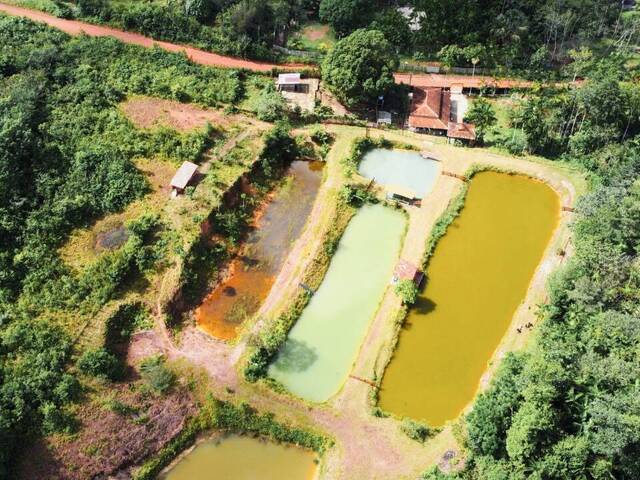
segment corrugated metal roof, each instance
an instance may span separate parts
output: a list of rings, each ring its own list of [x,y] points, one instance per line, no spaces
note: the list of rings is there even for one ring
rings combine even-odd
[[[301,83],[301,74],[299,73],[286,73],[282,74],[279,74],[278,77],[278,82],[277,80],[278,85],[297,84]]]
[[[179,168],[174,176],[171,181],[170,185],[175,188],[183,190],[188,184],[197,170],[198,166],[191,162],[185,161]]]

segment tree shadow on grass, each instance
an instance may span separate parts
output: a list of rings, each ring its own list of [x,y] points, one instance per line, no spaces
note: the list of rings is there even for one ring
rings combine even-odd
[[[288,339],[280,351],[278,358],[274,365],[277,370],[284,372],[302,372],[310,368],[316,361],[318,357],[317,353],[304,342],[293,339]]]

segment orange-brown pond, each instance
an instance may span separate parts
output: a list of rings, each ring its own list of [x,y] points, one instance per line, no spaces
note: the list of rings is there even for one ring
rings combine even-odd
[[[384,374],[380,396],[380,408],[398,415],[424,420],[432,426],[439,426],[456,417],[473,397],[488,362],[510,323],[516,309],[525,297],[530,281],[557,224],[559,212],[559,200],[555,192],[544,183],[522,176],[483,171],[472,179],[462,213],[450,226],[436,248],[427,270],[428,284],[409,313],[394,355]]]
[[[215,287],[196,311],[197,322],[199,326],[213,336],[225,340],[234,339],[243,322],[254,314],[268,294],[294,242],[302,231],[311,210],[322,180],[322,164],[318,162],[294,161],[290,168],[286,179],[266,207],[255,228],[249,235],[238,257],[231,262],[229,278]]]

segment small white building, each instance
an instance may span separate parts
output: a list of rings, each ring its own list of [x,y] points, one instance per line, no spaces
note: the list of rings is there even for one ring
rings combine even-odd
[[[308,86],[307,82],[302,81],[300,73],[285,73],[278,75],[277,86],[277,91],[304,92],[308,91]]]
[[[172,179],[170,185],[172,188],[172,196],[176,196],[177,194],[182,193],[194,176],[197,170],[198,166],[191,162],[185,161],[179,168]]]
[[[404,7],[398,7],[397,10],[407,21],[410,30],[413,32],[420,30],[422,21],[426,16],[426,12],[422,11],[417,11],[412,7],[406,6]]]

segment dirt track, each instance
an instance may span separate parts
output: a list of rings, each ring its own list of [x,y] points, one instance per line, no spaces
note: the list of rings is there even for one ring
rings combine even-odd
[[[276,64],[242,59],[213,53],[187,46],[162,41],[158,41],[140,34],[123,31],[114,28],[92,24],[80,21],[62,19],[40,11],[0,3],[0,11],[10,15],[25,17],[35,21],[44,23],[61,30],[71,35],[108,36],[115,38],[123,42],[150,48],[155,45],[168,51],[176,53],[184,52],[190,60],[199,64],[224,68],[243,69],[261,72],[268,72],[274,69],[287,70],[308,68],[308,65],[285,63],[287,64]],[[462,84],[466,87],[479,88],[485,84],[502,88],[531,86],[531,82],[503,79],[496,79],[492,77],[478,75],[474,76],[431,74],[407,74],[395,73],[396,82],[423,87],[449,87],[453,84]]]
[[[78,35],[83,34],[96,37],[107,36],[115,38],[123,42],[150,48],[155,45],[165,50],[176,53],[184,52],[192,61],[203,65],[237,69],[244,69],[262,72],[268,72],[275,68],[282,69],[300,68],[305,66],[293,64],[274,64],[248,60],[225,56],[190,47],[152,39],[136,33],[127,32],[108,27],[91,24],[79,21],[63,19],[38,11],[0,3],[0,11],[9,15],[25,17],[35,21],[44,23],[61,30],[71,35]]]

